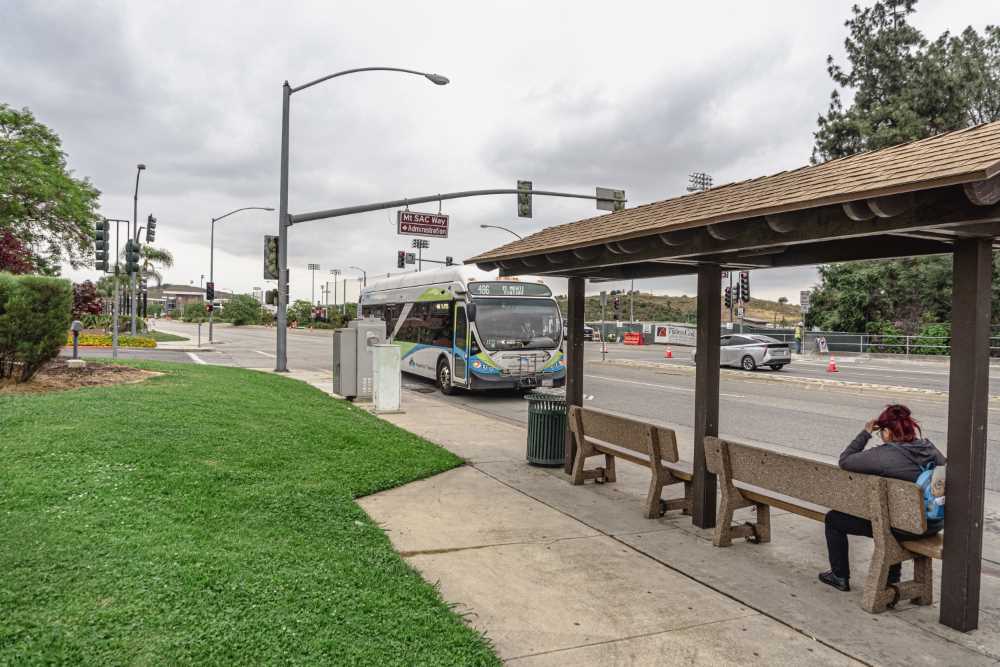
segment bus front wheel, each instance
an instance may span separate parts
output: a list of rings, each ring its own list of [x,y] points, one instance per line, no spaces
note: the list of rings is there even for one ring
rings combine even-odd
[[[447,359],[441,358],[438,363],[437,368],[437,384],[442,393],[446,395],[451,395],[455,393],[455,389],[452,384],[452,380],[451,371]]]

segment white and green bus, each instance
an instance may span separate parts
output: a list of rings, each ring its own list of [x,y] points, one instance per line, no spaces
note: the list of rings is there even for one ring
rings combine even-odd
[[[450,394],[457,388],[472,389],[510,388],[521,389],[562,386],[565,380],[565,365],[561,348],[563,328],[560,312],[549,288],[542,282],[498,278],[494,275],[469,267],[451,267],[433,271],[407,273],[376,282],[362,290],[360,302],[363,316],[385,320],[390,341],[401,347],[402,371],[434,379],[443,393]]]

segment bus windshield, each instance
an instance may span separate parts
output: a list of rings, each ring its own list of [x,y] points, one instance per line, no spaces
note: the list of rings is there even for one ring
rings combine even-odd
[[[475,325],[482,343],[490,351],[507,350],[558,348],[562,334],[561,316],[555,302],[549,299],[527,298],[476,298],[477,309]]]

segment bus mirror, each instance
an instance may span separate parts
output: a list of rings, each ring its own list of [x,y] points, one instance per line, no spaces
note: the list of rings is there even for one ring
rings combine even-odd
[[[467,303],[466,308],[467,318],[469,322],[476,322],[477,304],[475,303]]]

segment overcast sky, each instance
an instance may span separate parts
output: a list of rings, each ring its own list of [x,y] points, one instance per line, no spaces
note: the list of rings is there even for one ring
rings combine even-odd
[[[378,65],[440,72],[453,82],[440,88],[419,77],[390,73],[363,73],[334,80],[292,96],[290,206],[292,213],[457,190],[514,186],[517,179],[533,180],[535,188],[590,193],[599,185],[625,189],[631,206],[683,194],[690,171],[707,171],[717,185],[804,165],[809,159],[817,114],[825,111],[832,85],[824,69],[827,54],[840,58],[851,2],[837,0],[679,3],[507,2],[73,2],[5,0],[0,5],[0,101],[30,109],[62,137],[71,168],[101,189],[103,215],[130,219],[136,162],[147,164],[140,186],[139,219],[152,212],[159,220],[156,244],[170,249],[178,260],[165,281],[196,285],[208,271],[209,220],[239,206],[277,206],[281,84],[287,78],[293,86],[341,69]],[[356,264],[373,275],[395,270],[395,253],[411,241],[396,235],[393,210],[293,226],[289,246],[292,298],[310,298],[309,262],[319,263],[323,272]],[[587,201],[534,198],[534,219],[518,219],[513,195],[444,202],[452,227],[448,240],[433,240],[427,257],[461,259],[511,240],[505,232],[479,229],[482,223],[507,226],[522,234],[595,214]],[[216,224],[216,287],[240,292],[267,285],[262,279],[262,238],[276,232],[276,213],[246,212]],[[913,21],[929,36],[997,21],[996,5],[982,0],[923,0]],[[754,296],[793,299],[816,281],[814,269],[756,271],[751,275]],[[640,280],[639,289],[693,294],[693,279]],[[69,272],[74,279],[96,278],[95,271]],[[434,204],[414,208],[437,212]]]

